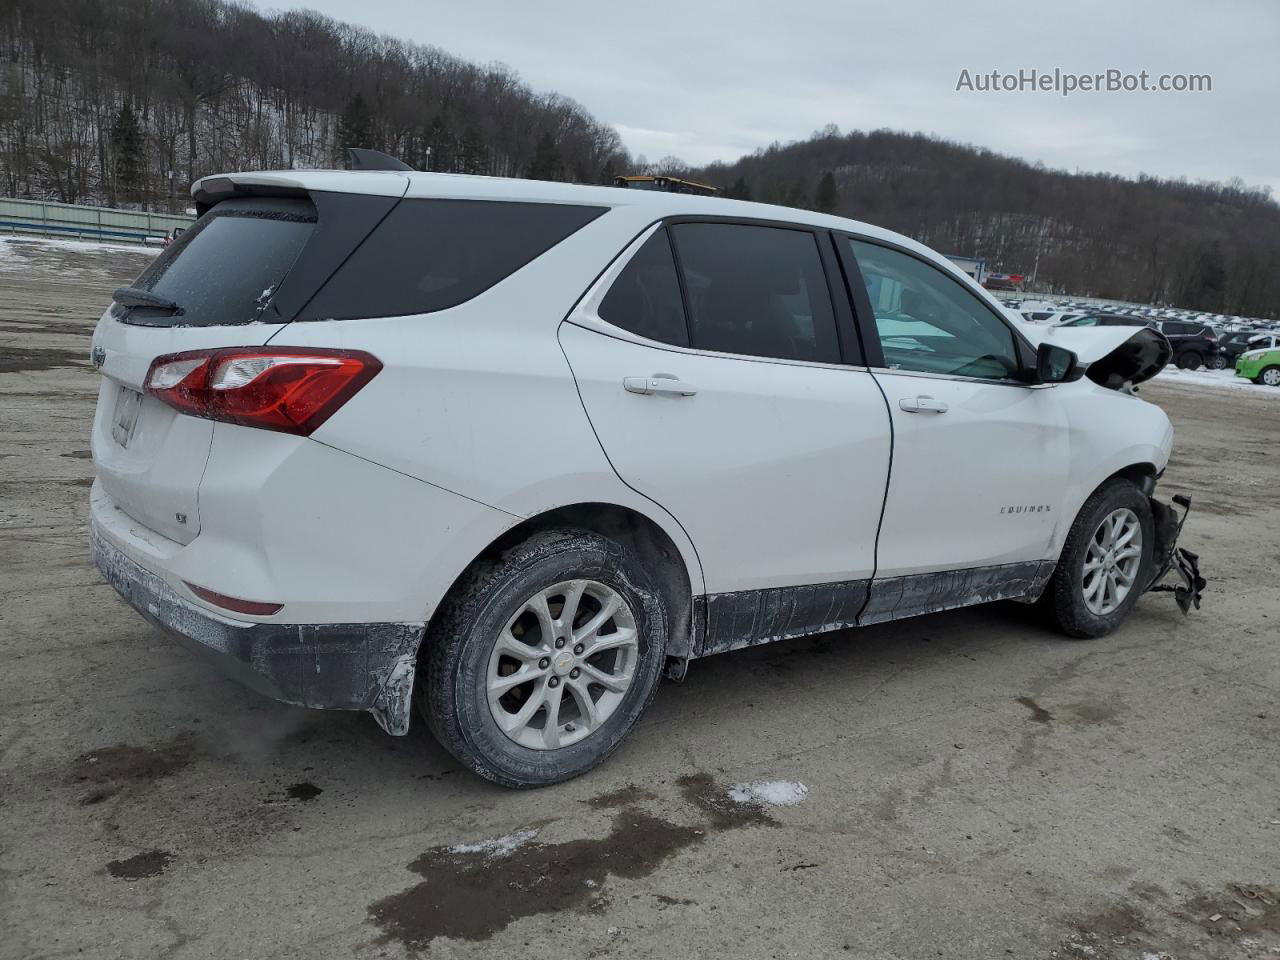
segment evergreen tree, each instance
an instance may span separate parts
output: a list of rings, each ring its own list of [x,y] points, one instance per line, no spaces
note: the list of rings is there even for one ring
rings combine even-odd
[[[559,150],[551,133],[543,133],[539,138],[536,144],[533,158],[528,169],[527,178],[537,180],[560,180],[562,163]]]
[[[340,153],[344,153],[346,148],[352,147],[361,148],[373,148],[374,126],[372,111],[361,93],[357,92],[348,102],[338,119],[336,144]]]
[[[144,151],[143,133],[131,104],[125,102],[121,107],[111,131],[111,143],[115,172],[115,184],[119,202],[139,202],[144,178]]]
[[[820,180],[815,200],[814,208],[819,212],[831,214],[835,212],[839,199],[838,189],[832,172],[829,170],[824,172]]]
[[[753,198],[744,177],[740,176],[725,192],[725,196],[730,199],[749,201]]]

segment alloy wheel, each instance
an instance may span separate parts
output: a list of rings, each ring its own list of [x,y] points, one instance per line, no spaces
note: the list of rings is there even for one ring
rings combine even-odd
[[[1098,616],[1107,616],[1117,609],[1135,586],[1142,559],[1142,529],[1138,516],[1130,508],[1118,508],[1105,516],[1091,538],[1083,565],[1082,590],[1085,603],[1090,612]]]
[[[618,708],[633,682],[639,657],[638,630],[633,612],[618,591],[595,580],[577,579],[554,584],[528,598],[498,636],[490,656],[486,676],[486,694],[493,719],[510,740],[530,749],[553,750],[581,741],[599,729]]]

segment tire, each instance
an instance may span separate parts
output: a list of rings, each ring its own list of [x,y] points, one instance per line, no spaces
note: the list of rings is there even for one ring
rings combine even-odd
[[[1280,386],[1280,366],[1273,365],[1262,370],[1254,381],[1256,383],[1271,386]]]
[[[1228,364],[1226,358],[1220,354],[1213,358],[1210,364],[1210,368],[1214,370],[1222,370],[1227,368]]]
[[[1186,370],[1193,370],[1197,369],[1203,365],[1203,357],[1198,351],[1190,350],[1179,355],[1177,359],[1177,367]]]
[[[604,761],[629,734],[654,697],[664,666],[668,624],[665,602],[649,573],[627,547],[588,531],[564,529],[539,532],[492,561],[476,566],[452,592],[433,622],[426,640],[426,678],[418,688],[417,707],[440,743],[467,768],[500,785],[518,788],[547,786],[581,775]],[[589,626],[606,604],[618,610],[598,628],[595,641],[612,650],[592,656]],[[507,691],[491,705],[489,689],[523,672],[533,678]],[[603,676],[618,685],[628,675],[626,690],[613,691],[593,682],[591,676]],[[572,601],[576,612],[568,629],[558,618]],[[544,701],[518,726],[520,718],[537,697]],[[558,722],[548,725],[553,698]],[[575,653],[579,634],[584,648],[580,659]],[[524,644],[514,656],[507,656],[515,643]],[[633,630],[634,645],[620,641]],[[591,707],[583,707],[582,695],[593,698]],[[569,600],[581,583],[580,600]],[[518,728],[505,733],[499,721]],[[539,595],[549,602],[539,607]]]
[[[1117,477],[1104,484],[1086,500],[1069,532],[1057,567],[1046,590],[1042,601],[1052,623],[1067,636],[1079,639],[1105,636],[1115,630],[1128,615],[1143,592],[1152,573],[1154,540],[1154,524],[1149,499],[1130,481]],[[1086,587],[1091,586],[1104,571],[1095,572],[1090,579],[1085,570],[1086,560],[1093,560],[1089,547],[1096,544],[1102,523],[1125,511],[1134,517],[1142,536],[1136,563],[1128,566],[1133,580],[1113,610],[1097,603],[1097,594],[1092,602],[1102,609],[1093,609],[1086,597]],[[1126,557],[1121,563],[1130,564]],[[1116,553],[1125,552],[1122,546]],[[1105,582],[1100,589],[1107,590]]]

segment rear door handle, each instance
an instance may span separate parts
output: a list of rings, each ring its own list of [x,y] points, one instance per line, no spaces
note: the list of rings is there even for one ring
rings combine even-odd
[[[915,397],[899,399],[899,408],[908,413],[918,413],[941,414],[948,410],[948,406],[945,402],[923,395]]]
[[[696,389],[686,382],[670,376],[655,375],[650,377],[627,377],[623,379],[623,387],[629,392],[644,395],[690,396],[696,395]]]

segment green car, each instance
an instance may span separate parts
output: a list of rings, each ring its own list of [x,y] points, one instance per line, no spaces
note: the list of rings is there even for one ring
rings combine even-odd
[[[1249,379],[1256,383],[1272,386],[1280,386],[1280,349],[1258,349],[1244,352],[1237,360],[1235,370],[1237,376]]]

